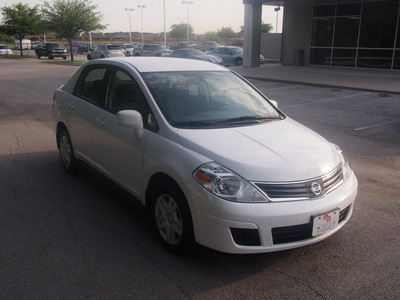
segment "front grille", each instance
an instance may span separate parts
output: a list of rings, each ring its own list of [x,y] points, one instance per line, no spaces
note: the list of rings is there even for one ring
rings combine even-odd
[[[316,178],[303,181],[295,182],[269,183],[263,183],[259,182],[254,184],[267,195],[270,200],[282,201],[305,200],[313,199],[321,197],[327,194],[340,185],[343,181],[343,173],[341,165],[338,165],[334,170],[323,176]]]
[[[291,226],[273,228],[272,230],[273,244],[280,244],[294,242],[312,238],[312,219],[310,223]],[[350,205],[344,209],[340,211],[339,218],[339,223],[345,220],[350,209]]]

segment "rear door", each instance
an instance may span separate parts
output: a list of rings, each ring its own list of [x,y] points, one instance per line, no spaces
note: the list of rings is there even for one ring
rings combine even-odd
[[[104,105],[105,101],[109,74],[107,66],[103,65],[87,66],[78,80],[78,83],[74,91],[74,96],[68,98],[66,110],[69,123],[69,131],[76,155],[80,158],[86,161],[92,161],[94,157],[93,144],[93,128],[97,111],[99,107]]]

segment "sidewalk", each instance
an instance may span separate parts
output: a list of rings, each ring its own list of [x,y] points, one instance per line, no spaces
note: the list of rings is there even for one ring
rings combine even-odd
[[[361,69],[315,66],[291,66],[267,63],[258,67],[251,68],[239,67],[233,67],[232,69],[244,77],[251,79],[255,79],[309,85],[322,86],[380,92],[392,93],[396,93],[400,94],[400,70],[395,71],[391,70]]]

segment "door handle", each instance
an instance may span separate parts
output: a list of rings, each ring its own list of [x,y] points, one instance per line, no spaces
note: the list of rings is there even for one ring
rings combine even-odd
[[[75,109],[75,105],[71,103],[69,103],[68,106],[70,109]]]
[[[97,119],[96,120],[96,124],[100,127],[104,127],[105,125],[105,121],[103,119],[99,118]]]

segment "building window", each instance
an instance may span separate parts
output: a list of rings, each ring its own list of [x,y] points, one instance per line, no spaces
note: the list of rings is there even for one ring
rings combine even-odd
[[[352,3],[342,0],[315,0],[314,2],[310,51],[310,64],[314,64],[323,65],[391,69],[399,69],[400,35],[400,6],[399,1],[389,0],[365,0]]]

